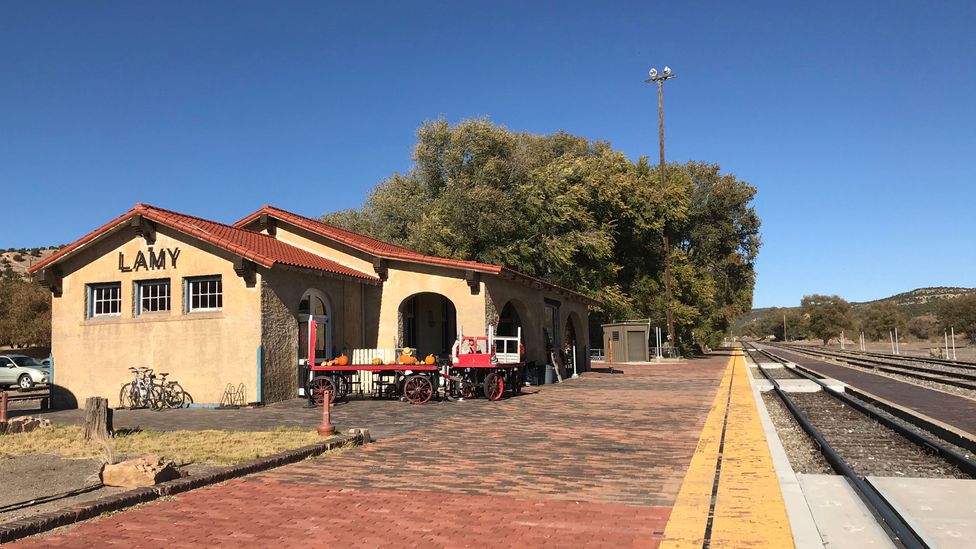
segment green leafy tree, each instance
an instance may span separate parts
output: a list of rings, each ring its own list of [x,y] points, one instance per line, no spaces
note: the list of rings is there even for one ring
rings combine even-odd
[[[935,332],[938,326],[937,320],[931,316],[927,315],[911,318],[907,323],[907,328],[910,334],[921,340],[929,340]]]
[[[814,294],[803,297],[801,301],[801,309],[806,319],[810,335],[822,340],[825,346],[831,338],[839,336],[841,332],[851,326],[851,306],[847,301],[835,295],[830,296]]]
[[[944,328],[953,328],[957,333],[961,332],[965,332],[970,342],[976,344],[976,294],[970,294],[944,300],[940,305],[938,312],[938,317]]]
[[[750,204],[756,189],[708,163],[667,164],[665,189],[661,188],[658,172],[644,158],[635,164],[608,144],[560,132],[546,136],[511,131],[485,120],[469,120],[453,125],[438,119],[424,124],[418,131],[413,168],[405,174],[396,173],[376,186],[361,209],[345,210],[325,216],[325,221],[430,254],[500,264],[580,290],[604,303],[594,314],[594,322],[616,318],[649,318],[663,327],[665,314],[662,232],[666,227],[671,243],[674,318],[678,339],[704,346],[716,345],[733,320],[751,307],[755,260],[759,247],[759,220]]]
[[[0,281],[0,344],[22,346],[50,346],[51,334],[51,296],[49,291],[20,277],[3,277]]]
[[[889,331],[897,329],[903,334],[907,327],[907,319],[905,314],[899,306],[889,301],[881,301],[858,307],[855,317],[856,328],[864,332],[866,338],[875,341],[888,338]]]
[[[807,337],[806,318],[795,308],[774,308],[768,310],[760,317],[751,322],[744,333],[752,337],[763,338],[771,336],[780,341],[788,339],[793,340],[803,339]],[[784,316],[786,321],[786,336],[784,336]]]

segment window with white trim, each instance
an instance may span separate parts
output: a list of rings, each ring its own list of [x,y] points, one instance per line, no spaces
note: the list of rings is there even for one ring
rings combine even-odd
[[[186,279],[186,312],[215,311],[222,309],[222,281],[220,275],[216,276],[192,278]]]
[[[158,280],[145,280],[136,282],[137,304],[136,314],[170,311],[171,303],[170,279],[160,279]]]
[[[88,318],[92,318],[112,316],[120,316],[121,312],[121,282],[114,283],[94,284],[88,284]]]

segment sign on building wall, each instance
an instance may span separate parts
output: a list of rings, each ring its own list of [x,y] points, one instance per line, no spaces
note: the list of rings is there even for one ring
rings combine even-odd
[[[177,268],[177,260],[181,252],[179,248],[164,248],[159,250],[158,254],[154,251],[153,247],[148,247],[148,251],[145,253],[141,250],[137,252],[130,266],[126,259],[124,252],[119,251],[119,268],[120,272],[137,272],[141,270],[163,270],[169,267]]]

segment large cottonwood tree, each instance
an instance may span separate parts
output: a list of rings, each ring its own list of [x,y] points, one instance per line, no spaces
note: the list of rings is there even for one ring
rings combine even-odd
[[[419,130],[411,171],[394,174],[375,187],[361,209],[346,210],[323,216],[329,222],[429,254],[501,264],[578,290],[603,302],[593,319],[648,318],[663,327],[664,312],[662,230],[667,229],[671,242],[675,326],[681,341],[715,345],[734,318],[751,308],[755,260],[760,246],[758,217],[750,204],[756,189],[710,163],[667,164],[665,189],[660,188],[658,172],[643,159],[635,163],[607,143],[559,132],[545,136],[511,131],[482,119],[450,124],[443,120],[427,122]]]

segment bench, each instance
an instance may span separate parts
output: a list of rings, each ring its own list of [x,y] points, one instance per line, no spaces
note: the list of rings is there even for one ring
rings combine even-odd
[[[40,387],[27,390],[6,391],[8,403],[18,401],[41,400],[41,410],[47,410],[50,406],[50,402],[51,392],[49,387]]]

